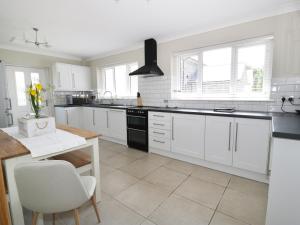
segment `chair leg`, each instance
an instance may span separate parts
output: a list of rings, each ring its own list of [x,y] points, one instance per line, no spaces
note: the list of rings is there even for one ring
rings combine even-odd
[[[95,194],[94,194],[91,199],[92,204],[94,208],[99,224],[101,222],[99,212],[97,207]]]
[[[74,216],[76,225],[80,225],[80,223],[79,210],[77,209],[72,210],[74,211]]]
[[[52,215],[53,223],[53,225],[55,225],[56,215],[54,212]]]
[[[32,215],[32,225],[37,225],[37,221],[39,214],[38,212],[33,212]]]

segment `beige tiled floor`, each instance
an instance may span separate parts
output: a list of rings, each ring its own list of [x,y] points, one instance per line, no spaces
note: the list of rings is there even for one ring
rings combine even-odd
[[[101,141],[100,146],[102,201],[98,205],[101,212],[102,225],[263,225],[265,220],[268,186],[264,184],[187,163],[153,154],[149,154],[106,141]],[[97,224],[96,216],[90,204],[85,204],[80,210],[81,225],[93,225]],[[71,211],[58,215],[57,224],[62,225],[75,224]],[[51,224],[51,216],[45,216],[45,224]],[[30,224],[30,213],[27,213],[26,224]]]

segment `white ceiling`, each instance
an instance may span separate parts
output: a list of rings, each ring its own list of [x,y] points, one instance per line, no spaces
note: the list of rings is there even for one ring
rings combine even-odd
[[[28,0],[24,1],[16,0],[0,0],[0,47],[36,52],[53,55],[57,54],[79,58],[93,58],[121,50],[142,45],[144,39],[154,37],[159,41],[163,41],[188,34],[198,32],[262,17],[269,16],[296,9],[299,5],[299,1],[283,0],[117,0]],[[27,38],[33,38],[33,33],[30,29],[35,26],[39,28],[42,42],[46,36],[48,41],[53,47],[49,49],[37,49],[33,46],[16,41],[12,43],[9,41],[13,35],[22,38],[24,31]]]

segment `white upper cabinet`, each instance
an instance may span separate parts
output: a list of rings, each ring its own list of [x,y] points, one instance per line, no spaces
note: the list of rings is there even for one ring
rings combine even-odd
[[[260,173],[267,173],[267,168],[269,151],[270,137],[270,121],[266,120],[251,119],[235,118],[235,132],[234,136],[235,138],[233,160],[233,166],[236,167]]]
[[[60,63],[56,63],[53,67],[53,83],[55,87],[55,90],[68,91],[86,91],[91,90],[91,71],[89,67],[74,65]]]
[[[232,155],[233,137],[233,133],[234,119],[230,117],[206,116],[206,123],[205,146],[205,160],[231,166],[232,164]]]
[[[204,159],[204,147],[205,125],[205,116],[196,115],[182,114],[171,114],[171,151],[185,155],[199,158]]]
[[[124,110],[112,109],[108,109],[108,122],[109,136],[111,137],[125,141],[127,140],[126,118],[126,111]]]

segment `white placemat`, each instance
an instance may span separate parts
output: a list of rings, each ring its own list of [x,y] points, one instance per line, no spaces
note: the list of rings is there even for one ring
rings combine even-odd
[[[51,133],[39,136],[28,138],[20,135],[18,131],[18,127],[11,127],[7,128],[2,128],[1,130],[16,139],[24,145],[31,153],[32,157],[39,157],[44,156],[50,154],[56,153],[75,147],[86,144],[85,138],[79,136],[63,130],[57,129],[55,133]]]

